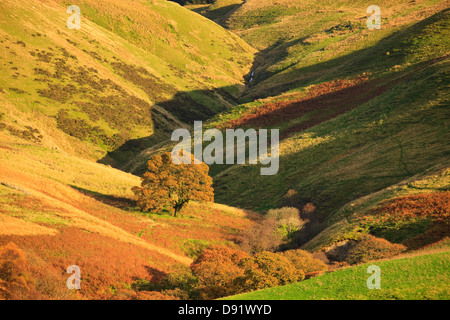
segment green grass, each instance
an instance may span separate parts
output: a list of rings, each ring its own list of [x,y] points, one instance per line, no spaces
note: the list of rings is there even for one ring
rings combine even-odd
[[[357,51],[342,58],[301,69],[307,74],[319,71],[320,82],[373,70],[378,70],[374,77],[379,80],[368,91],[390,83],[388,90],[375,96],[369,101],[342,115],[301,132],[292,134],[280,142],[280,168],[278,174],[271,176],[260,176],[259,166],[223,166],[213,169],[216,200],[228,204],[262,211],[282,205],[284,196],[289,189],[294,188],[300,195],[300,205],[312,201],[318,208],[316,213],[323,222],[323,232],[304,246],[309,250],[315,250],[342,238],[351,237],[355,230],[355,225],[346,219],[353,213],[361,214],[383,200],[405,194],[420,192],[430,192],[448,189],[448,154],[450,137],[447,128],[449,96],[446,88],[450,80],[448,76],[449,67],[448,58],[433,62],[426,62],[447,52],[450,44],[442,38],[449,28],[448,11],[444,11],[420,22],[399,33],[390,36],[364,51]],[[256,109],[264,103],[285,99],[289,94],[283,94],[273,98],[247,103],[211,120],[211,127],[239,117]],[[310,89],[311,79],[295,83],[302,90]],[[387,49],[395,53],[386,56]],[[282,129],[286,123],[274,126]],[[320,73],[325,67],[330,71]],[[420,228],[412,233],[420,232]]]
[[[87,0],[78,2],[82,13],[82,29],[69,31],[66,26],[68,1],[61,0],[51,4],[39,4],[39,12],[33,9],[37,1],[29,0],[18,3],[8,0],[0,3],[0,39],[1,43],[0,80],[2,111],[6,114],[2,122],[22,128],[26,125],[39,129],[46,139],[51,139],[62,148],[68,144],[81,155],[88,158],[101,159],[107,152],[117,149],[128,140],[145,138],[141,144],[140,149],[169,138],[168,132],[183,125],[179,121],[190,123],[192,113],[202,119],[228,108],[240,93],[244,75],[250,67],[253,55],[253,49],[233,34],[210,21],[168,1],[97,1]],[[121,150],[105,158],[105,162],[118,166],[133,156],[133,152]],[[229,90],[226,95],[220,90],[225,87],[237,87]],[[61,110],[67,110],[67,117],[59,117]]]
[[[354,70],[349,54],[354,53],[368,69],[373,69],[390,46],[384,43],[382,51],[371,51],[367,56],[361,50],[372,47],[384,39],[403,31],[420,20],[446,8],[444,1],[430,1],[415,5],[408,0],[396,1],[387,0],[377,3],[382,13],[382,28],[374,32],[367,30],[366,21],[368,16],[365,11],[368,5],[363,1],[345,1],[321,3],[319,9],[317,1],[289,1],[289,5],[281,4],[275,5],[271,2],[253,0],[244,4],[228,19],[227,26],[238,33],[241,37],[254,47],[261,50],[257,55],[253,67],[256,72],[256,77],[248,93],[249,97],[273,96],[289,89],[298,89],[313,81],[323,80],[322,75],[342,76]],[[423,45],[423,52],[417,49],[416,56],[425,58],[427,51]],[[272,12],[277,12],[281,15],[275,19],[271,18]],[[394,39],[394,46],[400,44],[398,39]],[[248,24],[253,26],[250,28],[242,28]],[[256,19],[263,23],[252,22]],[[350,23],[352,27],[344,27]],[[420,11],[424,16],[418,16]],[[271,24],[266,24],[266,19]]]
[[[450,277],[449,273],[450,263],[450,251],[446,251],[390,260],[380,261],[364,264],[339,270],[297,283],[285,286],[267,289],[225,298],[231,300],[359,300],[448,300],[450,296]],[[381,289],[368,289],[366,282],[370,275],[366,271],[369,265],[376,265],[380,267],[381,273]]]
[[[226,21],[227,17],[235,11],[243,2],[242,0],[215,0],[213,4],[193,5],[185,5],[185,7],[204,16],[209,19],[221,25]]]
[[[257,208],[267,203],[274,206],[280,203],[283,196],[290,187],[295,187],[306,201],[314,199],[317,204],[324,207],[329,211],[337,209],[349,201],[390,186],[444,161],[447,157],[448,133],[445,128],[445,121],[448,117],[448,110],[445,106],[449,99],[444,88],[448,80],[446,73],[449,64],[444,62],[410,75],[412,80],[398,85],[367,103],[343,115],[302,132],[291,135],[280,143],[280,169],[278,175],[267,177],[259,176],[259,166],[236,166],[215,177],[217,182],[216,195],[220,201],[228,200],[231,204]],[[265,201],[260,201],[259,194],[266,194]],[[246,184],[238,177],[246,177]]]

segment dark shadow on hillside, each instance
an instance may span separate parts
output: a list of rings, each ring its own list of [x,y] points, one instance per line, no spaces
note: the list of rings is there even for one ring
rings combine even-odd
[[[179,92],[171,99],[157,103],[158,108],[152,108],[152,114],[154,126],[154,134],[143,138],[129,140],[116,149],[111,151],[98,162],[121,169],[128,168],[127,163],[142,151],[170,138],[171,133],[176,129],[186,125],[191,126],[195,120],[206,120],[223,111],[244,102],[248,102],[258,98],[263,98],[280,94],[295,87],[307,86],[320,79],[320,83],[348,77],[355,77],[365,73],[375,73],[379,71],[385,71],[404,62],[405,56],[399,51],[394,50],[407,40],[412,32],[420,30],[439,19],[448,10],[444,10],[404,30],[396,32],[380,41],[373,46],[333,59],[286,73],[281,75],[259,70],[268,68],[265,56],[274,55],[280,60],[287,55],[287,49],[293,45],[304,42],[305,38],[297,39],[284,44],[278,43],[258,53],[254,62],[254,79],[246,90],[241,98],[236,97],[240,89],[235,86],[230,86],[208,90],[195,90],[187,92]],[[278,84],[260,91],[258,86],[268,81],[272,81]],[[300,126],[291,130],[298,131],[307,129],[310,125],[305,127],[301,123]],[[281,113],[274,112],[265,117],[278,117]],[[313,121],[312,125],[319,123],[321,119]],[[340,114],[349,110],[342,110],[333,116]],[[251,73],[244,78],[249,81]],[[390,56],[386,56],[387,51],[391,52]],[[346,94],[345,90],[339,94]],[[285,69],[291,67],[286,65]]]
[[[287,49],[292,46],[303,42],[305,38],[297,39],[287,43],[278,43],[258,53],[255,59],[253,70],[256,70],[254,80],[250,85],[250,89],[247,94],[243,99],[250,101],[255,99],[278,95],[291,89],[311,84],[316,79],[320,77],[320,82],[330,81],[336,78],[353,77],[360,75],[366,72],[374,73],[385,71],[405,62],[405,56],[401,51],[402,48],[408,46],[407,41],[414,33],[419,31],[431,24],[442,18],[450,9],[446,9],[427,18],[403,30],[398,31],[384,38],[373,46],[359,50],[343,56],[309,66],[297,69],[284,74],[279,73],[290,68],[293,64],[286,66],[282,70],[272,71],[267,71],[268,67],[282,61],[287,55]],[[278,84],[275,86],[270,87],[270,82]],[[261,85],[265,85],[259,91]],[[303,45],[310,45],[306,43]]]
[[[245,76],[248,86],[251,89],[258,83],[274,75],[274,73],[267,70],[270,66],[275,64],[281,61],[288,56],[287,50],[291,47],[303,42],[306,38],[305,37],[297,39],[286,42],[280,40],[268,47],[256,53],[254,61],[251,70],[255,72],[253,81],[249,82],[251,78],[251,72]],[[290,65],[283,68],[281,72],[287,69],[293,65]]]
[[[155,290],[157,284],[167,277],[168,273],[165,272],[155,268],[148,266],[144,266],[148,274],[149,281],[145,279],[141,279],[133,276],[132,280],[135,281],[132,285],[132,289],[138,291],[151,291]]]
[[[171,99],[157,102],[156,104],[172,114],[180,121],[186,123],[190,123],[196,120],[205,120],[220,112],[226,110],[225,104],[232,106],[239,103],[239,99],[236,95],[240,90],[238,86],[227,86],[208,90],[196,90],[176,93]]]
[[[226,27],[226,22],[229,17],[239,8],[240,8],[245,1],[240,4],[237,3],[206,11],[203,15],[207,18],[211,20],[224,27]]]
[[[159,102],[153,106],[151,111],[153,126],[153,134],[142,138],[128,140],[117,148],[109,152],[97,162],[121,169],[134,157],[142,151],[170,138],[173,131],[179,128],[185,128],[193,125],[193,121],[205,121],[218,113],[223,112],[239,104],[238,94],[242,89],[237,85],[233,85],[209,90],[195,90],[187,92],[177,92],[171,99]]]
[[[132,199],[123,197],[119,197],[111,195],[107,195],[97,192],[89,190],[72,185],[69,186],[85,195],[93,198],[98,201],[103,203],[120,209],[129,211],[136,207],[136,201]]]

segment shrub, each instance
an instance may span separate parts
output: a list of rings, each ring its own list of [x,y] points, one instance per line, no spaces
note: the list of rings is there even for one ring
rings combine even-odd
[[[243,251],[225,246],[213,245],[203,250],[199,256],[191,265],[189,270],[182,266],[170,273],[159,283],[150,282],[143,280],[136,283],[134,287],[139,291],[150,292],[158,291],[166,297],[169,296],[181,299],[213,299],[249,291],[283,285],[305,279],[305,273],[302,269],[297,267],[283,254],[272,253],[266,251],[259,253],[252,257]],[[319,267],[317,261],[309,261],[309,263],[304,262],[308,270],[323,270],[323,266]],[[304,257],[303,253],[298,253],[297,257]]]
[[[173,271],[167,274],[160,282],[156,282],[145,280],[138,280],[133,284],[133,288],[140,292],[160,292],[168,296],[174,296],[181,299],[194,298],[197,296],[196,292],[196,288],[198,285],[199,280],[192,272],[189,267],[182,265],[175,265]]]
[[[315,212],[316,208],[314,204],[312,203],[307,203],[302,209],[302,213],[307,216],[308,216],[314,212]]]
[[[210,246],[210,241],[206,240],[194,239],[189,239],[184,242],[183,247],[185,253],[188,257],[196,259],[202,251],[206,248]]]
[[[268,211],[266,217],[275,219],[277,223],[277,231],[280,232],[283,238],[287,239],[291,238],[293,234],[297,231],[303,226],[305,222],[301,220],[299,214],[300,214],[298,209],[293,207],[285,207],[277,209],[272,209]]]
[[[298,219],[299,215],[299,211],[297,208],[291,207],[283,207],[281,208],[268,210],[267,214],[265,215],[268,217],[272,217],[279,221],[283,219],[287,219],[296,218]]]
[[[206,299],[214,299],[239,292],[240,288],[236,287],[238,278],[244,276],[244,269],[239,266],[241,260],[248,257],[246,253],[240,250],[234,249],[224,246],[211,246],[203,251],[191,266],[191,270],[199,280],[199,284],[198,288],[201,298]]]
[[[10,134],[29,141],[39,143],[43,137],[38,129],[33,128],[29,126],[26,126],[24,130],[17,128],[13,126],[0,123],[0,130],[4,129],[8,131],[9,131]]]
[[[283,237],[281,233],[277,232],[278,228],[278,224],[275,218],[265,218],[260,222],[255,224],[251,227],[247,229],[243,232],[243,238],[241,244],[242,249],[248,253],[253,254],[264,251],[275,251],[283,242]]]
[[[284,243],[291,239],[297,231],[301,229],[306,222],[300,218],[299,211],[297,208],[291,207],[282,207],[284,208],[273,209],[269,210],[266,215],[261,221],[245,231],[243,235],[242,248],[246,251],[252,254],[264,251],[274,251],[280,247]]]
[[[316,272],[325,271],[329,268],[325,263],[320,260],[313,257],[312,254],[303,250],[298,249],[294,250],[289,250],[282,253],[282,255],[288,259],[297,269],[302,271],[306,274]]]
[[[25,253],[16,245],[11,242],[8,244],[0,247],[0,298],[9,299],[28,298],[31,294],[35,294],[34,281],[30,278],[29,278],[25,272],[27,264]]]
[[[304,280],[305,275],[302,271],[297,269],[287,258],[280,254],[265,251],[255,255],[254,257],[243,259],[240,265],[243,270],[244,268],[244,276],[237,280],[242,291],[249,291],[284,285],[294,282]]]
[[[345,261],[351,264],[363,263],[374,260],[392,257],[406,250],[406,246],[399,244],[393,244],[386,240],[385,239],[377,238],[371,235],[366,235],[359,241],[358,241],[354,247],[350,249],[346,257]]]
[[[189,296],[193,291],[193,290],[197,285],[199,280],[197,276],[195,276],[189,268],[183,265],[179,265],[175,270],[169,273],[166,278],[161,281],[160,285],[167,290],[173,290],[177,289],[182,291]]]

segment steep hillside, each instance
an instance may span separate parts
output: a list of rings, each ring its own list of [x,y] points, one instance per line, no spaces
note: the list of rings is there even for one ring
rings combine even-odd
[[[399,41],[394,46],[384,45],[385,51],[374,54],[374,50],[364,50],[376,46],[383,39],[396,38],[398,32],[448,7],[448,1],[431,0],[401,1],[384,0],[377,2],[381,12],[381,30],[368,30],[366,23],[369,15],[366,11],[369,4],[364,1],[340,1],[296,0],[268,1],[248,0],[233,13],[225,25],[238,34],[251,45],[259,50],[252,69],[255,73],[248,96],[252,98],[266,97],[284,92],[290,89],[301,88],[307,85],[332,80],[337,77],[356,75],[355,70],[376,72],[389,70],[387,65],[380,64],[380,59],[386,51],[391,51],[391,63],[397,56]],[[358,59],[348,59],[354,57]]]
[[[309,231],[298,240],[307,250],[317,250],[340,240],[354,237],[359,225],[348,218],[353,214],[360,216],[384,200],[413,193],[424,193],[449,190],[448,169],[449,132],[448,127],[449,111],[448,78],[450,45],[447,35],[450,29],[448,8],[441,11],[446,2],[417,2],[411,6],[402,2],[390,10],[382,10],[384,19],[382,30],[364,31],[365,19],[356,27],[326,29],[333,25],[338,26],[342,18],[331,16],[316,26],[304,37],[315,41],[302,41],[281,56],[284,60],[297,59],[288,69],[277,69],[283,62],[273,64],[271,50],[259,54],[268,64],[258,66],[266,72],[258,78],[257,68],[255,78],[247,92],[249,97],[253,95],[274,96],[241,105],[210,120],[208,127],[224,128],[278,128],[281,132],[279,173],[273,176],[260,176],[259,166],[212,166],[217,201],[261,211],[284,204],[284,196],[290,188],[298,192],[298,207],[310,202],[317,206]],[[272,19],[267,24],[261,22],[238,33],[258,47],[249,35],[256,35],[262,30],[277,30],[290,20],[284,16],[279,19]],[[239,22],[245,21],[244,8],[252,9],[250,0],[236,12]],[[333,10],[313,14],[299,23],[311,23],[323,14],[331,14]],[[356,12],[345,10],[345,3],[338,6],[347,19]],[[290,41],[283,40],[278,46],[286,46]],[[271,37],[259,36],[261,41]],[[271,6],[266,10],[276,10]]]
[[[133,299],[186,297],[187,291],[171,284],[190,285],[189,274],[182,273],[209,245],[225,245],[237,249],[254,235],[256,244],[288,228],[273,217],[260,217],[269,209],[290,206],[292,229],[271,250],[302,248],[322,258],[331,270],[347,260],[329,257],[332,250],[344,252],[374,235],[382,243],[411,252],[394,260],[376,262],[382,267],[384,291],[366,291],[367,265],[354,266],[296,284],[236,297],[264,299],[342,298],[350,290],[348,298],[367,299],[448,298],[449,288],[440,284],[448,282],[448,243],[450,208],[450,133],[449,129],[450,11],[447,0],[380,0],[382,29],[367,30],[366,1],[268,0],[218,0],[210,5],[183,7],[168,0],[78,0],[81,11],[81,29],[67,29],[69,0],[2,0],[0,10],[0,249],[18,247],[27,257],[26,271],[38,291],[30,298]],[[178,218],[164,212],[145,213],[138,209],[131,188],[138,185],[149,157],[171,149],[170,133],[179,128],[190,128],[194,120],[204,120],[204,129],[265,128],[280,129],[279,171],[273,176],[261,176],[260,165],[211,165],[209,172],[214,181],[215,203],[190,202]],[[72,264],[82,267],[83,290],[77,292],[67,291],[65,270]],[[149,294],[140,284],[165,278],[170,273],[169,286]],[[206,254],[206,278],[215,276],[216,261]],[[224,263],[225,277],[231,278],[243,270]],[[415,254],[410,253],[439,242],[441,246]],[[332,285],[347,279],[343,288]],[[209,288],[199,276],[196,283]]]
[[[107,165],[119,166],[140,150],[166,139],[175,128],[189,127],[192,119],[205,119],[234,105],[243,87],[242,76],[248,72],[254,51],[236,36],[208,20],[174,3],[163,1],[80,1],[81,15],[81,30],[66,28],[68,1],[0,1],[0,227],[0,248],[12,242],[25,252],[28,262],[26,270],[37,289],[35,297],[23,295],[18,298],[70,299],[75,298],[107,299],[114,298],[139,298],[131,286],[138,279],[157,280],[179,265],[189,265],[202,248],[211,244],[228,244],[234,246],[242,230],[253,223],[254,214],[223,205],[192,203],[183,210],[181,218],[176,219],[166,214],[150,215],[140,212],[132,199],[131,188],[140,184],[140,178]],[[67,289],[65,271],[69,265],[79,265],[82,273],[82,290],[76,293]]]
[[[239,240],[240,231],[252,224],[255,217],[252,213],[222,205],[193,203],[183,210],[181,218],[175,218],[166,214],[152,215],[141,213],[132,200],[131,188],[139,184],[141,180],[136,176],[56,150],[50,150],[19,138],[0,135],[0,247],[12,242],[26,252],[28,263],[27,270],[35,281],[39,296],[33,298],[49,298],[56,299],[79,298],[101,299],[112,298],[130,299],[137,296],[130,286],[138,279],[158,280],[178,265],[189,265],[203,248],[212,244],[233,244]],[[82,273],[82,290],[76,294],[66,288],[67,275],[63,272],[71,265],[79,265]]]
[[[48,1],[28,0],[19,2],[7,0],[0,3],[0,25],[1,57],[0,96],[2,108],[2,130],[14,135],[26,135],[32,140],[49,147],[57,147],[67,151],[74,150],[79,155],[92,159],[102,159],[107,152],[114,151],[103,162],[119,165],[136,151],[164,139],[176,128],[189,125],[193,119],[205,119],[232,106],[241,89],[242,76],[248,71],[252,58],[252,49],[236,36],[202,17],[172,2],[160,1],[81,1],[81,30],[66,28],[68,1]]]

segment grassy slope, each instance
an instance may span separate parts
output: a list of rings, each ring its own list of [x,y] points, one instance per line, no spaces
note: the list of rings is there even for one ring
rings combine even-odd
[[[252,217],[246,212],[224,206],[192,204],[185,210],[182,218],[177,219],[164,215],[143,215],[133,207],[131,187],[140,184],[139,177],[93,162],[117,146],[107,143],[114,134],[123,134],[126,139],[151,136],[150,143],[167,138],[166,133],[185,124],[179,120],[184,112],[207,115],[229,107],[240,90],[242,76],[251,61],[252,49],[231,33],[177,5],[163,1],[107,1],[83,1],[80,5],[82,13],[82,30],[66,29],[66,1],[31,1],[21,2],[3,1],[0,5],[0,70],[0,245],[13,241],[27,253],[31,275],[35,279],[39,291],[47,298],[130,298],[125,292],[136,278],[158,278],[177,264],[189,264],[201,248],[212,243],[230,243],[236,240],[240,230],[252,223]],[[78,296],[65,288],[65,269],[72,264],[80,265],[83,273],[83,289]],[[183,99],[190,103],[176,105],[172,111],[167,101]],[[66,122],[60,122],[62,108],[67,110]]]
[[[364,36],[364,30],[359,30],[360,35],[353,39],[353,46],[343,39],[330,47],[344,50],[331,51],[336,56],[328,61],[320,62],[299,56],[299,63],[304,65],[298,69],[303,78],[293,82],[298,88],[284,95],[263,99],[234,108],[231,112],[217,116],[209,123],[211,127],[221,126],[234,119],[239,119],[251,113],[263,110],[264,106],[276,101],[293,101],[314,90],[319,83],[327,85],[331,80],[350,78],[366,73],[372,79],[364,89],[350,94],[342,89],[344,98],[334,95],[319,97],[322,103],[331,110],[353,104],[353,109],[326,122],[326,114],[318,113],[325,121],[317,125],[317,121],[307,122],[318,115],[314,111],[306,112],[294,119],[268,125],[282,130],[303,123],[307,126],[300,132],[291,133],[280,143],[280,172],[272,177],[259,176],[259,166],[242,166],[214,168],[217,200],[233,205],[264,210],[282,203],[284,195],[291,187],[299,192],[301,203],[312,202],[318,206],[318,214],[327,219],[323,225],[329,229],[306,248],[313,250],[330,243],[332,238],[338,239],[349,222],[344,218],[358,209],[362,212],[382,200],[409,193],[448,190],[448,117],[448,58],[439,58],[448,53],[449,45],[446,35],[449,28],[448,10],[432,15],[442,7],[442,2],[421,2],[405,12],[401,20],[394,20],[400,13],[392,10],[391,24],[384,24],[381,32],[376,31]],[[281,90],[290,89],[274,80],[276,76],[284,79],[293,73],[279,72],[266,80]],[[358,104],[357,99],[365,95],[370,98]],[[256,92],[264,79],[249,91]],[[338,20],[330,19],[329,25],[336,25]],[[317,56],[322,54],[321,48],[316,48]],[[273,112],[273,117],[283,113],[282,108],[279,113]],[[257,32],[258,27],[247,32]],[[311,47],[304,43],[305,50]]]
[[[447,252],[437,248],[434,252],[426,252],[406,257],[401,257],[390,260],[378,261],[347,268],[321,275],[311,279],[285,286],[267,289],[230,297],[227,299],[248,300],[318,300],[322,299],[351,300],[376,300],[380,299],[399,300],[448,299],[450,295],[449,277],[448,270],[450,266],[450,253],[447,246]],[[380,267],[381,273],[381,289],[375,289],[369,290],[365,284],[370,275],[366,272],[369,265],[376,265]]]
[[[27,253],[32,277],[36,279],[39,291],[49,298],[74,298],[66,290],[63,270],[73,263],[79,265],[83,271],[84,287],[80,297],[97,298],[118,297],[119,291],[127,289],[136,278],[151,279],[171,270],[177,263],[188,265],[203,247],[212,244],[232,243],[238,239],[240,231],[252,223],[252,214],[233,208],[212,204],[192,204],[183,211],[183,216],[177,219],[166,215],[142,215],[130,201],[131,187],[139,184],[140,179],[133,175],[56,150],[50,150],[18,138],[0,134],[0,245],[13,241]]]
[[[252,60],[252,49],[236,36],[202,17],[173,3],[164,1],[83,1],[79,3],[82,14],[82,29],[70,31],[66,26],[66,1],[47,1],[27,0],[19,3],[12,1],[2,1],[0,13],[0,39],[2,43],[1,54],[0,99],[4,116],[2,122],[22,131],[26,125],[39,130],[49,144],[78,154],[87,158],[99,159],[108,151],[114,150],[129,139],[146,138],[142,147],[167,138],[168,132],[185,125],[192,117],[203,119],[229,107],[240,90],[242,79]],[[120,163],[125,160],[123,155],[116,154],[114,159]],[[67,110],[67,114],[61,114],[62,109]]]
[[[228,20],[226,25],[254,47],[260,50],[254,63],[255,78],[249,93],[250,97],[263,97],[278,94],[290,89],[301,88],[309,84],[329,80],[346,75],[355,74],[356,69],[353,61],[345,57],[350,54],[361,55],[361,50],[371,47],[384,38],[435,13],[447,8],[445,1],[433,0],[413,1],[400,1],[384,0],[377,3],[381,10],[382,28],[374,32],[367,29],[366,22],[368,14],[366,14],[367,2],[361,1],[325,1],[310,0],[306,1],[290,0],[279,1],[275,4],[271,1],[262,1],[250,0],[241,6]],[[386,65],[379,64],[380,60],[377,55],[370,54],[363,62],[368,71],[389,70]],[[333,60],[342,57],[340,61]]]
[[[226,298],[232,300],[319,300],[323,299],[330,300],[429,300],[446,300],[450,297],[449,274],[450,260],[449,243],[448,239],[427,249],[411,254],[402,255],[390,260],[381,260],[342,269],[315,277],[310,279],[285,286],[256,291]],[[368,290],[366,282],[370,275],[366,272],[369,265],[379,266],[381,271],[381,289]]]

